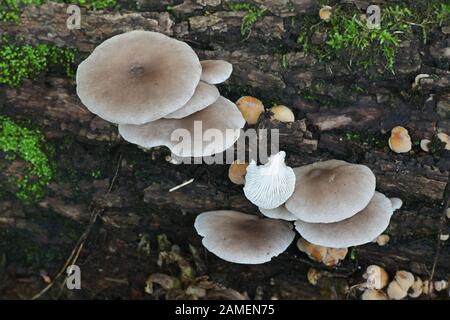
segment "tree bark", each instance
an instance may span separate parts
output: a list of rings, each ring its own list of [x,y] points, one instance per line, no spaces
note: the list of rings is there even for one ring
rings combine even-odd
[[[156,31],[185,41],[193,47],[201,59],[225,59],[235,66],[231,78],[219,88],[223,95],[233,100],[247,94],[258,96],[268,107],[272,103],[285,104],[293,109],[298,120],[293,124],[286,125],[265,121],[264,126],[281,128],[280,148],[287,151],[287,161],[290,166],[298,166],[320,160],[336,158],[369,166],[377,176],[377,189],[389,196],[402,198],[405,204],[393,217],[387,232],[392,239],[386,247],[370,244],[355,248],[357,258],[330,272],[338,274],[344,272],[349,283],[360,281],[360,274],[354,264],[364,267],[370,264],[383,265],[391,274],[399,269],[409,270],[424,278],[428,277],[436,250],[436,239],[443,213],[441,205],[450,169],[448,152],[426,153],[417,145],[421,139],[430,137],[440,130],[449,133],[450,75],[448,69],[449,57],[438,54],[447,46],[439,40],[446,36],[440,28],[434,30],[428,44],[424,47],[419,38],[403,43],[394,75],[384,74],[374,80],[365,75],[350,72],[341,60],[326,64],[301,51],[294,41],[295,30],[291,24],[292,19],[316,12],[318,7],[313,0],[279,1],[249,1],[268,8],[267,14],[256,21],[247,39],[243,39],[239,29],[244,13],[227,11],[226,1],[203,0],[178,2],[169,13],[164,9],[173,2],[141,0],[143,12],[95,12],[82,10],[82,29],[70,31],[66,27],[66,5],[50,3],[39,6],[27,6],[22,13],[20,24],[0,23],[0,35],[11,34],[29,44],[45,43],[74,48],[82,54],[89,54],[99,43],[112,36],[135,28]],[[258,210],[244,196],[241,188],[227,181],[227,165],[176,165],[166,162],[167,148],[155,148],[145,153],[121,140],[115,126],[91,114],[81,103],[76,94],[74,81],[56,73],[44,75],[34,81],[26,80],[20,88],[0,87],[1,112],[17,119],[30,119],[41,127],[50,142],[59,143],[69,136],[76,140],[73,161],[80,161],[74,169],[87,170],[98,163],[108,168],[109,176],[113,176],[118,153],[123,156],[117,180],[111,193],[106,195],[108,181],[97,179],[94,184],[85,178],[69,183],[53,182],[45,197],[36,207],[85,225],[90,218],[89,203],[103,207],[102,227],[109,231],[121,229],[120,240],[132,244],[136,231],[144,232],[143,222],[149,226],[151,234],[163,232],[183,247],[191,242],[200,247],[200,241],[193,227],[195,216],[201,212],[218,209],[230,209],[257,214]],[[293,246],[284,255],[263,266],[243,266],[226,264],[209,255],[208,273],[216,280],[241,291],[254,291],[259,284],[267,293],[284,298],[305,298],[320,297],[320,292],[307,283],[305,274],[309,265],[326,269],[309,260]],[[405,154],[392,153],[387,144],[390,130],[398,124],[407,128],[414,143],[413,150]],[[444,246],[440,253],[435,278],[445,278],[450,276],[450,250]],[[413,90],[414,77],[421,73],[432,75]],[[38,226],[32,230],[44,242],[50,231]],[[193,184],[169,193],[168,189],[195,177]],[[8,226],[17,225],[18,220],[32,222],[20,215],[11,217]],[[7,202],[17,212],[34,210],[23,208],[21,204]],[[74,194],[75,183],[84,195],[79,200]],[[306,92],[313,92],[318,99],[305,99]],[[270,287],[267,280],[276,277],[275,287]],[[92,159],[101,152],[105,152],[104,159]],[[100,294],[92,284],[91,295]],[[252,279],[246,287],[240,279]],[[364,90],[353,90],[351,85],[357,85]],[[450,233],[448,222],[443,233]],[[59,160],[61,165],[67,157],[61,156]],[[330,101],[332,105],[325,105],[321,101]]]

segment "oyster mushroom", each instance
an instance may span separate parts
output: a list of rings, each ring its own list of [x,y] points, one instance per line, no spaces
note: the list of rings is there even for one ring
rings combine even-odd
[[[167,115],[163,118],[170,119],[179,119],[184,118],[207,107],[215,102],[220,96],[218,89],[214,86],[201,81],[200,81],[193,95],[189,101],[182,107],[174,112]]]
[[[408,133],[408,130],[403,127],[399,126],[397,126],[392,129],[390,138],[389,138],[388,142],[391,149],[393,151],[397,153],[405,153],[410,151],[412,147],[411,139]]]
[[[285,164],[285,151],[281,151],[278,153],[271,156],[266,164],[259,166],[256,165],[255,161],[252,161],[247,168],[246,181],[243,191],[246,197],[253,203],[263,209],[273,209],[280,206],[291,196],[294,191],[295,185],[295,175],[293,170]]]
[[[296,184],[294,193],[285,204],[286,208],[304,222],[317,223],[330,223],[340,221],[348,218],[365,208],[375,193],[375,176],[369,168],[363,165],[357,165],[338,160],[328,160],[307,165],[302,167],[294,168],[294,172],[296,176]]]
[[[391,203],[387,197],[380,193],[376,192],[369,204],[361,211],[350,218],[338,222],[330,223],[310,223],[299,220],[295,221],[295,226],[300,235],[308,241],[317,245],[335,248],[341,248],[361,245],[372,241],[386,229],[389,224],[390,219],[393,213]]]
[[[196,218],[194,226],[198,234],[203,237],[202,244],[210,251],[222,259],[231,262],[243,264],[261,264],[269,261],[274,257],[284,252],[293,240],[295,236],[290,223],[280,220],[266,219],[262,219],[256,216],[234,211],[221,210],[206,212],[201,214]]]
[[[220,60],[204,60],[200,62],[202,69],[201,80],[206,82],[210,84],[218,84],[223,82],[227,80],[230,76],[233,70],[232,64],[226,61]]]
[[[191,99],[200,80],[202,69],[200,62],[195,52],[185,43],[169,37],[160,33],[140,30],[124,33],[108,39],[95,48],[91,55],[78,66],[76,77],[77,93],[83,103],[91,112],[108,121],[121,124],[142,124],[159,119],[179,109]]]
[[[236,101],[236,104],[238,108],[241,112],[244,118],[248,124],[252,125],[257,123],[260,116],[264,111],[264,106],[262,102],[258,99],[250,96],[244,96],[242,97]]]
[[[244,119],[233,103],[224,97],[219,97],[219,99],[208,107],[185,118],[181,119],[161,119],[142,125],[133,125],[119,124],[119,132],[122,137],[129,142],[133,143],[145,148],[150,148],[165,145],[176,155],[182,157],[198,157],[209,156],[213,154],[222,152],[234,144],[239,137],[241,128],[245,125]],[[225,139],[205,139],[203,133],[210,129],[221,134]],[[177,132],[187,135],[182,142],[178,142]],[[227,134],[230,129],[233,135]]]
[[[260,212],[265,216],[271,218],[275,219],[279,219],[289,221],[293,221],[297,220],[297,217],[287,210],[284,205],[271,209],[266,209],[259,207]]]

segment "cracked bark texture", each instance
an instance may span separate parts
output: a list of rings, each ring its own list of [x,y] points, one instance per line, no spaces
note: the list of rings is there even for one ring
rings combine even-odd
[[[390,243],[383,247],[371,244],[356,248],[357,260],[346,263],[335,272],[345,272],[350,284],[360,277],[356,265],[380,264],[392,273],[399,269],[411,270],[426,279],[430,270],[436,249],[436,239],[442,212],[441,204],[450,169],[448,153],[432,154],[421,151],[417,143],[441,131],[449,133],[450,85],[448,28],[436,28],[425,46],[418,38],[402,43],[394,75],[386,74],[371,79],[366,75],[352,73],[340,60],[325,64],[301,51],[296,44],[290,19],[317,12],[318,6],[314,0],[246,1],[267,8],[267,14],[257,20],[245,40],[239,31],[244,13],[227,11],[227,0],[165,1],[139,0],[142,12],[82,11],[82,29],[69,31],[66,27],[66,5],[49,3],[38,6],[27,6],[22,13],[20,24],[0,22],[0,35],[13,35],[30,44],[45,43],[74,48],[82,54],[88,54],[102,41],[114,35],[136,29],[157,31],[188,42],[202,59],[223,59],[231,62],[235,68],[231,78],[219,88],[224,96],[235,100],[245,94],[257,96],[268,106],[274,102],[291,106],[298,120],[294,124],[283,125],[266,122],[264,126],[281,128],[281,149],[286,150],[288,165],[297,166],[324,159],[336,158],[369,166],[377,177],[377,189],[391,197],[401,197],[405,206],[395,213],[387,232],[391,237]],[[70,246],[70,239],[61,240],[40,224],[28,219],[35,211],[51,212],[73,222],[80,228],[89,220],[89,204],[100,203],[104,209],[100,229],[108,240],[99,240],[95,234],[89,256],[115,255],[104,247],[106,242],[120,252],[119,257],[133,259],[140,276],[130,275],[131,266],[120,271],[139,285],[145,267],[126,251],[139,232],[166,233],[178,244],[185,247],[190,243],[201,246],[193,228],[193,221],[199,212],[217,209],[233,209],[255,214],[258,210],[246,200],[241,189],[227,181],[227,165],[174,165],[166,162],[167,148],[156,148],[145,153],[121,140],[115,126],[91,114],[77,99],[73,80],[51,73],[34,81],[26,80],[20,88],[0,87],[1,112],[17,119],[30,119],[41,127],[50,142],[59,143],[68,137],[75,141],[72,159],[60,156],[59,165],[74,170],[87,170],[99,165],[105,167],[112,178],[117,154],[123,155],[116,185],[111,194],[105,196],[109,180],[81,178],[74,183],[53,182],[43,200],[32,209],[10,200],[1,204],[1,226],[29,230],[38,242],[65,241]],[[320,291],[307,283],[306,274],[309,262],[293,245],[287,252],[264,266],[242,266],[225,263],[209,255],[208,273],[216,280],[241,291],[253,291],[261,285],[268,299],[272,294],[282,298],[322,298]],[[413,150],[406,154],[394,154],[387,145],[389,131],[398,124],[408,129],[414,143]],[[450,274],[450,250],[444,244],[436,271],[436,278],[448,278]],[[89,297],[102,295],[101,286],[111,296],[112,289],[91,275]],[[169,194],[170,188],[192,178],[196,179],[193,184]],[[305,91],[312,92],[327,104],[304,98]],[[431,75],[412,88],[415,76],[422,73]],[[365,1],[355,1],[362,9],[369,4]],[[351,89],[353,84],[363,88],[362,92]],[[325,297],[341,297],[333,291]],[[349,134],[363,137],[359,139],[347,138]],[[274,287],[268,284],[271,278],[276,278]],[[443,231],[450,233],[448,222]],[[364,137],[375,137],[376,143]],[[248,279],[247,287],[241,280]],[[111,235],[120,229],[120,235]],[[170,12],[165,11],[170,4]]]

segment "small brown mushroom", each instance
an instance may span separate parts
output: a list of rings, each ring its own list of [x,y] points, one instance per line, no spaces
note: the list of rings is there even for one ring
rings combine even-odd
[[[264,111],[264,106],[262,102],[258,99],[254,97],[248,96],[244,96],[237,100],[236,104],[238,108],[241,112],[244,118],[248,124],[252,125],[257,123],[260,116]]]
[[[272,114],[271,116],[271,120],[277,120],[281,122],[285,122],[286,123],[295,121],[295,117],[294,114],[291,109],[283,105],[278,105],[273,107],[269,110]]]
[[[412,147],[411,139],[408,133],[408,130],[403,127],[399,126],[397,126],[392,129],[391,133],[391,137],[390,137],[388,142],[391,149],[393,151],[397,153],[405,153],[410,151]]]
[[[316,261],[321,262],[327,266],[332,267],[336,266],[339,262],[345,258],[348,252],[348,248],[329,248],[317,245],[312,244],[305,240],[300,238],[297,242],[297,246],[299,250],[307,254],[309,258]]]
[[[329,21],[330,21],[332,14],[332,7],[325,5],[327,6],[323,6],[319,11],[319,15],[320,19],[328,22]]]
[[[366,271],[363,276],[363,278],[367,280],[366,285],[367,288],[372,289],[382,289],[388,284],[389,278],[387,272],[382,268],[376,265],[371,265],[367,267]]]
[[[423,282],[420,277],[416,277],[414,283],[409,290],[408,295],[413,298],[417,298],[418,297],[422,294],[423,290]]]
[[[450,137],[445,133],[441,132],[437,134],[438,139],[445,144],[445,147],[444,147],[446,150],[450,150]]]
[[[244,185],[245,183],[245,177],[248,164],[248,163],[245,162],[241,162],[236,160],[230,165],[228,175],[231,182],[238,185]]]
[[[388,300],[387,294],[382,291],[383,290],[370,289],[366,289],[363,293],[361,297],[362,300]]]

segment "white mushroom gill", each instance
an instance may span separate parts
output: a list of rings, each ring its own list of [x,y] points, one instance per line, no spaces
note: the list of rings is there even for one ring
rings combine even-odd
[[[263,209],[273,209],[283,204],[293,194],[295,186],[295,175],[292,169],[285,164],[285,151],[280,151],[280,152],[270,157],[268,162],[265,165],[257,166],[253,160],[247,168],[247,173],[245,178],[246,182],[244,188],[244,194],[251,202]]]

